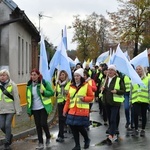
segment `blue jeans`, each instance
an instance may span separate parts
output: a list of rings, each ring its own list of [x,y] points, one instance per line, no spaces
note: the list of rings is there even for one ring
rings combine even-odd
[[[129,92],[126,92],[124,95],[124,100],[125,98],[124,103],[125,114],[126,120],[126,124],[128,124],[129,126],[130,122],[130,109],[129,96]]]
[[[5,135],[5,137],[6,143],[10,143],[11,141],[10,142],[11,138],[11,125],[14,114],[15,113],[11,113],[7,114],[0,114],[0,127],[3,132]]]
[[[133,108],[130,108],[130,104],[129,100],[130,92],[126,92],[124,95],[125,100],[124,101],[124,107],[125,111],[126,123],[127,124],[129,125],[131,123],[132,126],[134,123],[134,118],[133,120],[134,117]],[[131,117],[130,118],[130,116],[131,116]]]

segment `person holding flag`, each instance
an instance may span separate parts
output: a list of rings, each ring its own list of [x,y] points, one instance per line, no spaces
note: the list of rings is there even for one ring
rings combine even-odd
[[[103,96],[103,100],[105,104],[108,118],[109,124],[108,134],[108,138],[107,139],[110,144],[117,138],[115,137],[118,125],[118,119],[120,107],[121,103],[125,100],[124,99],[123,95],[125,91],[125,86],[121,78],[117,76],[117,70],[115,65],[109,65],[108,68],[107,76],[105,84],[101,87],[101,89]]]
[[[37,147],[36,148],[36,149],[40,149],[44,148],[43,139],[42,129],[44,130],[46,137],[46,147],[50,147],[50,138],[51,138],[47,122],[48,116],[51,113],[52,109],[51,98],[54,94],[54,92],[52,88],[50,83],[42,78],[42,74],[40,73],[38,69],[33,69],[31,72],[31,77],[27,84],[26,94],[27,104],[27,112],[30,118],[33,114],[35,123],[39,142]]]

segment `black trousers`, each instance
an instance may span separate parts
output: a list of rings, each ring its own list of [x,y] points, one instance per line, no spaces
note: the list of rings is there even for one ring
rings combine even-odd
[[[108,117],[109,125],[109,131],[110,129],[109,134],[113,136],[115,133],[116,135],[116,130],[118,130],[118,128],[120,120],[120,106],[114,106],[107,104],[106,103],[106,108]]]
[[[44,109],[37,110],[33,110],[33,114],[36,127],[38,138],[39,143],[43,143],[43,131],[41,130],[44,130],[45,134],[47,139],[50,139],[50,135],[49,128],[47,123],[48,115],[45,109],[43,108]]]
[[[66,123],[65,124],[66,119],[67,118],[63,116],[63,110],[65,103],[60,103],[59,105],[59,102],[57,107],[58,109],[58,114],[59,124],[59,128],[58,137],[64,138],[64,130]]]
[[[73,134],[75,142],[75,146],[80,146],[80,140],[79,133],[82,133],[80,134],[84,137],[84,141],[88,141],[89,140],[87,132],[84,126],[77,126],[73,125],[75,126],[70,125],[71,130]]]
[[[134,121],[136,131],[138,128],[139,117],[141,114],[142,120],[142,129],[145,129],[146,124],[147,120],[147,115],[148,103],[135,103],[133,104],[134,114]]]

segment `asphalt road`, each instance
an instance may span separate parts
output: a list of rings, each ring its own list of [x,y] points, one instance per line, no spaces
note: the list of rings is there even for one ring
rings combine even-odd
[[[150,148],[150,116],[148,111],[148,121],[146,131],[146,136],[144,137],[133,137],[129,134],[132,132],[128,132],[125,128],[125,122],[123,106],[122,105],[121,112],[121,116],[119,128],[120,134],[119,141],[113,143],[112,145],[102,144],[101,143],[105,138],[106,140],[106,136],[105,132],[108,126],[104,126],[103,124],[102,117],[99,113],[98,109],[98,105],[95,101],[90,117],[90,118],[92,121],[96,121],[100,123],[102,123],[102,125],[97,127],[90,126],[90,130],[88,132],[91,141],[90,145],[89,150],[130,150],[134,149],[139,150],[149,150]],[[43,150],[72,150],[72,149],[74,146],[74,142],[72,134],[68,133],[65,134],[66,138],[64,143],[57,143],[56,141],[58,129],[58,124],[51,127],[50,130],[52,137],[51,142],[51,146],[50,148],[46,148]],[[35,146],[36,147],[38,142],[37,140],[37,136],[35,135],[33,136],[27,137],[27,138],[16,141],[15,140],[11,146],[11,149],[13,150],[35,150]],[[81,147],[83,147],[83,139],[80,135]],[[0,150],[3,150],[3,146],[2,147],[1,145]]]

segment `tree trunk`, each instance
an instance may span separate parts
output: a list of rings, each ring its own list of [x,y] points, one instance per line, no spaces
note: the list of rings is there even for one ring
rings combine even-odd
[[[134,57],[138,55],[138,38],[139,40],[138,36],[135,40],[135,46],[133,56]]]

